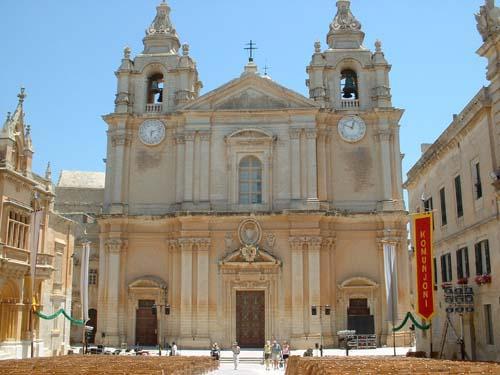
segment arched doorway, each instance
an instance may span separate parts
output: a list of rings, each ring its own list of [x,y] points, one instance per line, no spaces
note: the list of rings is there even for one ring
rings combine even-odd
[[[95,339],[97,327],[97,310],[95,309],[89,309],[89,319],[90,319],[87,325],[93,327],[93,329],[89,334],[87,341],[90,345],[95,343]]]
[[[156,346],[160,342],[164,342],[166,333],[167,321],[162,309],[160,308],[153,312],[153,306],[165,306],[168,302],[167,283],[159,277],[153,276],[144,276],[138,278],[129,284],[128,291],[128,306],[127,333],[127,341],[129,345]]]

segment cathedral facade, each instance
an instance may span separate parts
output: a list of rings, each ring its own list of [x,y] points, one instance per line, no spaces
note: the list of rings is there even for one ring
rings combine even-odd
[[[114,112],[103,117],[108,125],[107,160],[103,213],[99,220],[100,243],[96,341],[108,345],[149,345],[175,341],[183,348],[205,348],[214,340],[226,348],[236,339],[242,347],[259,347],[272,337],[289,341],[295,347],[311,347],[318,341],[331,346],[338,342],[337,332],[350,328],[362,333],[377,335],[378,345],[390,344],[393,321],[389,323],[383,249],[386,243],[396,248],[397,288],[396,320],[402,319],[409,309],[407,218],[403,201],[399,123],[403,110],[392,107],[389,77],[390,67],[378,41],[373,52],[363,46],[364,34],[347,0],[338,0],[336,14],[327,37],[327,50],[315,42],[313,58],[307,68],[309,97],[305,97],[258,73],[257,65],[250,59],[241,76],[200,97],[201,82],[188,45],[181,45],[166,3],[159,4],[155,19],[145,34],[144,51],[133,58],[127,47],[117,73],[118,85]]]

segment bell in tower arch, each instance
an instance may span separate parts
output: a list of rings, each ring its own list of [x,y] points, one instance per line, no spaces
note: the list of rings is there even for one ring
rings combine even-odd
[[[345,70],[341,72],[342,94],[342,99],[358,99],[358,91],[357,76],[355,72],[351,70]]]

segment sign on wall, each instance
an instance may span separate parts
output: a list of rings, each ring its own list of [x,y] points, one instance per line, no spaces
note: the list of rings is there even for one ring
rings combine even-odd
[[[432,232],[432,212],[420,214],[413,216],[414,240],[416,265],[417,295],[417,314],[429,321],[435,313],[434,300],[434,289],[433,255]]]

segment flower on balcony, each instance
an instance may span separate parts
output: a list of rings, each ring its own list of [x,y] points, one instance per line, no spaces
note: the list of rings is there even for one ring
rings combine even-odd
[[[457,280],[457,284],[461,285],[465,285],[468,284],[468,278],[464,277],[462,278],[461,278]]]
[[[482,285],[491,283],[492,279],[491,275],[489,274],[482,274],[484,275],[480,275],[476,276],[475,281],[478,285]]]

